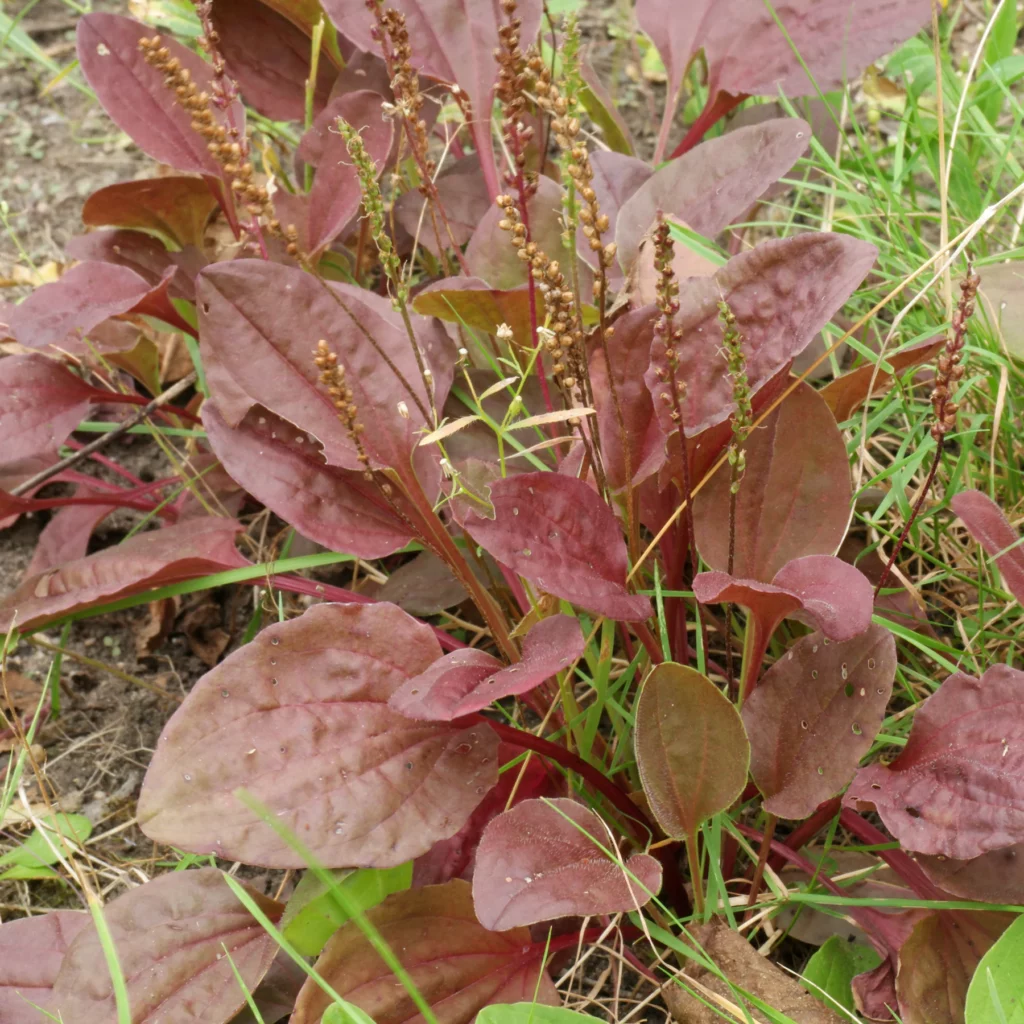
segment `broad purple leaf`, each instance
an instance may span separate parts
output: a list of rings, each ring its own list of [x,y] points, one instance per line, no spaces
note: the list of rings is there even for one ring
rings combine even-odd
[[[77,51],[83,74],[111,118],[149,156],[180,171],[199,173],[221,179],[222,168],[208,151],[206,139],[191,128],[191,117],[165,83],[163,73],[147,64],[138,44],[141,38],[154,36],[153,29],[133,19],[109,13],[96,12],[80,18],[77,29]],[[161,42],[189,73],[200,91],[212,92],[212,67],[196,54],[166,35]],[[245,118],[243,105],[237,101],[229,109],[227,122],[244,132]]]
[[[634,482],[641,482],[657,470],[665,460],[665,435],[656,416],[652,397],[643,378],[650,362],[650,352],[654,337],[654,325],[659,315],[656,308],[649,306],[627,312],[617,320],[608,347],[611,364],[610,371],[601,346],[595,346],[589,363],[602,446],[602,454],[609,484],[617,490],[627,485],[627,455],[630,475]],[[625,430],[621,432],[611,392],[614,383]]]
[[[714,814],[727,809],[744,788],[747,779],[750,750],[743,723],[735,707],[707,677],[686,666],[667,661],[655,667],[643,685],[635,710],[635,752],[643,791],[659,824],[668,836],[682,840],[692,836],[702,821]]]
[[[300,270],[260,260],[239,260],[209,268],[199,277],[199,308],[208,383],[222,418],[234,428],[256,403],[319,439],[328,465],[361,470],[355,445],[341,424],[326,388],[320,385],[313,355],[319,339],[325,339],[344,367],[361,421],[369,427],[362,438],[374,462],[407,472],[425,420],[417,404],[430,405],[404,325],[388,300],[364,289],[323,282]],[[427,364],[433,367],[436,403],[441,406],[451,381],[450,343],[438,324],[416,316],[413,325]],[[421,483],[429,491],[439,477],[427,449],[419,448],[416,467],[428,476]]]
[[[110,317],[128,312],[144,301],[152,289],[150,284],[129,268],[104,263],[86,262],[71,268],[58,281],[38,287],[15,310],[11,317],[11,332],[17,341],[28,348],[41,349],[57,348],[76,354],[84,354],[89,351],[83,339],[91,330]]]
[[[418,292],[412,306],[421,314],[461,325],[494,336],[499,326],[506,323],[512,330],[514,341],[524,348],[531,345],[531,324],[528,289],[525,285],[505,290],[493,288],[479,277],[451,277],[434,282]],[[535,295],[538,323],[543,325],[545,305],[538,291]]]
[[[676,347],[679,357],[677,379],[687,382],[688,391],[682,410],[686,433],[691,436],[726,419],[735,410],[731,382],[725,371],[719,303],[724,300],[735,315],[747,361],[746,371],[754,392],[801,352],[844,304],[871,268],[878,250],[867,243],[839,234],[808,233],[763,243],[730,259],[714,276],[682,281],[679,294],[680,310],[674,321],[684,334]],[[664,387],[659,371],[664,369],[664,345],[655,343],[647,381],[665,432],[672,432],[671,407],[659,399]]]
[[[265,117],[280,121],[302,121],[305,110],[306,82],[310,73],[311,40],[309,35],[293,22],[259,0],[214,0],[212,7],[213,22],[219,36],[219,45],[230,75],[237,81],[244,101]],[[337,72],[329,46],[322,44],[313,99],[315,111],[325,106]]]
[[[765,798],[764,810],[784,818],[805,818],[850,782],[862,758],[870,748],[886,710],[895,675],[896,653],[894,638],[884,627],[874,625],[856,638],[836,643],[820,632],[802,638],[767,671],[743,705],[742,716],[751,745],[751,774]]]
[[[471,512],[465,525],[475,540],[494,557],[544,590],[602,616],[630,621],[645,618],[652,613],[649,598],[629,593],[626,586],[627,552],[621,528],[613,512],[584,481],[555,473],[526,473],[496,481],[489,492],[495,515],[491,520]]]
[[[278,417],[258,407],[249,411],[237,428],[228,427],[212,402],[203,406],[203,419],[210,445],[231,478],[306,537],[331,549],[367,558],[379,558],[401,548],[411,538],[408,526],[398,517],[375,485],[366,481],[358,471],[326,465],[316,443],[309,436]]]
[[[37,355],[17,355],[0,359],[0,393],[4,395],[0,410],[0,441],[2,445],[4,462],[14,462],[54,450],[61,444],[85,417],[97,391],[55,360]]]
[[[493,819],[484,831],[477,852],[473,883],[474,905],[478,919],[489,930],[500,931],[562,917],[601,915],[638,910],[657,894],[661,884],[661,866],[654,857],[637,853],[620,863],[604,852],[615,845],[608,829],[596,813],[570,799],[549,800],[528,800]]]
[[[408,681],[390,699],[389,706],[407,717],[422,720],[450,721],[483,709],[498,699],[527,692],[569,666],[584,651],[584,639],[577,619],[566,615],[556,615],[542,620],[529,631],[524,640],[521,661],[506,667],[489,654],[473,649],[454,651],[434,663],[426,672]]]
[[[348,152],[344,138],[336,131],[329,130],[326,135],[309,200],[308,246],[313,254],[319,253],[339,234],[358,212],[362,201],[362,194],[358,174]],[[382,120],[381,108],[382,98],[377,93],[364,90],[348,94],[331,103],[328,113],[335,119],[340,116],[362,132],[366,152],[380,173],[391,149],[393,134],[392,122]]]
[[[628,272],[638,254],[641,240],[654,222],[659,209],[669,217],[683,222],[698,234],[713,237],[748,209],[767,188],[788,171],[807,148],[811,137],[810,125],[798,118],[781,118],[734,131],[704,143],[659,169],[623,204],[618,217],[615,236],[620,264]]]
[[[36,1008],[51,1009],[53,985],[65,954],[73,939],[91,920],[85,911],[53,911],[34,917],[8,921],[0,926],[0,1019],[6,1024],[37,1024],[47,1018]]]
[[[830,555],[808,555],[790,561],[780,569],[773,579],[774,584],[787,590],[799,598],[802,606],[802,615],[798,615],[819,629],[831,640],[846,641],[863,633],[870,627],[873,603],[873,586],[861,571],[838,558]]]
[[[907,850],[965,860],[1024,841],[1024,788],[1020,781],[1024,772],[1024,672],[1000,664],[989,668],[979,680],[961,673],[950,676],[916,713],[907,746],[890,765],[874,764],[859,771],[844,800],[849,807],[874,807],[889,830]]]
[[[786,563],[806,555],[835,553],[844,538],[850,513],[851,483],[845,442],[823,399],[804,382],[745,440],[746,468],[736,496],[734,576],[768,582]],[[730,473],[726,465],[711,477],[694,501],[694,518],[697,547],[706,563],[723,571],[729,563]]]
[[[403,14],[412,45],[411,64],[420,73],[450,86],[457,85],[471,109],[470,132],[482,164],[492,201],[500,189],[494,161],[490,121],[493,91],[499,69],[493,54],[499,42],[498,28],[507,21],[498,3],[468,3],[464,0],[397,0],[392,6]],[[363,0],[326,0],[323,7],[339,31],[360,49],[372,53],[380,53],[380,45],[374,37],[375,17]],[[523,21],[519,37],[525,44],[535,36],[540,24],[542,5],[538,0],[519,0],[515,16]]]
[[[59,567],[65,563],[85,557],[92,533],[100,522],[120,506],[116,504],[89,504],[68,506],[57,510],[40,533],[33,555],[24,575],[29,578]],[[86,487],[78,487],[74,497],[102,497],[103,491]]]
[[[240,901],[216,868],[165,873],[113,900],[102,911],[127,985],[132,1024],[224,1024],[245,1004],[245,991],[253,991],[267,972],[278,950],[274,941]],[[113,984],[97,930],[91,923],[73,940],[54,983],[53,1003],[65,1021],[113,1021],[118,1018]],[[273,923],[280,919],[284,906],[249,889],[249,896]]]
[[[121,182],[99,189],[88,197],[82,209],[82,222],[89,227],[114,227],[153,232],[182,248],[186,246],[202,247],[207,223],[219,203],[208,186],[201,178],[183,176],[164,177]]]
[[[1024,606],[1024,540],[1008,521],[999,506],[983,493],[976,490],[968,490],[957,493],[949,501],[954,511],[963,521],[971,535],[994,560],[1008,591]]]
[[[128,229],[104,229],[71,238],[65,246],[65,252],[76,260],[112,264],[132,270],[152,287],[159,285],[167,275],[169,267],[176,268],[177,272],[169,281],[168,296],[195,302],[195,280],[198,274],[209,262],[201,250],[191,245],[179,251],[168,251],[159,240],[140,231]]]
[[[534,1002],[553,1007],[562,1002],[544,967],[545,941],[533,943],[528,928],[517,928],[504,932],[490,932],[476,919],[470,885],[457,878],[447,883],[393,894],[366,915],[432,1007],[439,1024],[470,1024],[480,1009],[492,1003]],[[315,966],[318,973],[339,995],[363,1009],[376,1024],[405,1024],[422,1019],[410,997],[354,922],[344,925],[329,942]],[[311,978],[301,992],[290,1024],[318,1024],[331,999]]]
[[[122,543],[27,579],[13,592],[0,599],[0,631],[8,631],[14,624],[21,630],[42,625],[72,611],[77,611],[169,584],[243,566],[248,564],[235,549],[234,540],[241,528],[236,520],[208,517],[138,535]]]
[[[393,866],[419,855],[460,829],[497,777],[495,734],[483,723],[466,728],[408,720],[388,707],[388,699],[401,685],[435,661],[441,651],[431,629],[392,605],[323,605],[314,606],[299,618],[271,626],[201,679],[164,729],[145,780],[137,811],[140,825],[149,837],[191,850],[267,866],[302,867],[304,859],[238,799],[237,790],[246,789],[327,866]]]

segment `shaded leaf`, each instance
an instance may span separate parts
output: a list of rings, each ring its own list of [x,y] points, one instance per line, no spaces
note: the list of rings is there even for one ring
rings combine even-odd
[[[889,830],[907,850],[965,860],[1024,841],[1024,790],[1019,783],[1024,771],[1024,673],[1002,664],[989,668],[980,680],[961,673],[950,676],[917,710],[907,746],[890,765],[874,764],[860,770],[843,801],[851,807],[873,806]]]
[[[252,994],[259,1013],[258,1019],[247,1005],[232,1019],[232,1024],[275,1024],[290,1014],[302,985],[308,975],[282,950],[277,955],[268,972]]]
[[[725,370],[718,303],[725,300],[736,317],[751,390],[755,392],[806,347],[855,290],[873,264],[876,248],[846,235],[808,233],[765,242],[732,258],[711,277],[690,279],[680,283],[680,312],[674,321],[683,334],[676,348],[679,356],[678,379],[686,381],[689,388],[681,409],[688,437],[726,419],[735,408],[731,382]],[[664,431],[672,433],[671,408],[659,399],[664,386],[657,370],[664,370],[664,345],[655,344],[647,378]]]
[[[503,933],[487,931],[476,919],[469,884],[461,880],[392,895],[366,915],[399,959],[436,1014],[440,1024],[469,1024],[479,1009],[492,1002],[533,1000],[544,1005],[560,1005],[560,998],[543,968],[544,942],[532,944],[529,931],[520,927]],[[337,993],[365,1011],[376,1024],[403,1024],[420,1016],[415,1005],[359,929],[349,923],[331,939],[315,968]],[[291,1024],[317,1024],[331,999],[311,980],[304,985]]]
[[[962,899],[1008,905],[1024,905],[1024,842],[988,852],[970,860],[957,860],[942,856],[919,855],[915,858],[930,880],[945,891]]]
[[[963,521],[971,535],[994,560],[1006,587],[1020,604],[1024,604],[1024,540],[1010,524],[997,504],[981,491],[967,490],[956,493],[949,501],[954,511]]]
[[[151,158],[181,171],[221,177],[222,168],[208,151],[206,139],[191,128],[191,116],[167,86],[162,72],[147,64],[139,47],[139,39],[153,36],[152,29],[138,21],[115,14],[95,12],[79,18],[77,29],[77,52],[83,74],[111,118]],[[164,36],[161,43],[190,75],[199,90],[212,94],[212,68],[200,57],[173,39]],[[231,123],[244,132],[245,118],[243,105],[236,101],[230,108]],[[215,118],[222,119],[225,115],[214,109]]]
[[[325,339],[343,366],[362,422],[374,425],[362,437],[373,461],[406,472],[419,437],[416,431],[426,423],[416,403],[430,406],[402,320],[387,299],[353,286],[323,283],[301,270],[258,260],[239,260],[206,269],[199,278],[199,309],[208,384],[224,422],[234,428],[256,403],[319,439],[327,464],[348,469],[362,470],[355,447],[319,378],[312,356],[319,339]],[[438,325],[416,317],[413,324],[427,364],[433,366],[436,402],[440,405],[451,383],[451,362],[443,358],[451,346]],[[428,495],[439,478],[435,460],[422,448],[416,462]],[[401,414],[399,402],[405,402],[408,418]]]
[[[236,80],[246,103],[264,116],[277,121],[301,121],[304,117],[306,82],[310,74],[311,44],[309,27],[304,30],[269,4],[251,0],[214,0],[212,7],[213,23],[219,37],[219,48],[227,64],[228,73]],[[329,45],[322,44],[313,99],[315,112],[326,104],[337,71]]]
[[[473,883],[474,905],[478,919],[488,929],[500,931],[562,917],[600,915],[639,910],[661,887],[661,866],[654,857],[638,853],[621,862],[604,851],[615,848],[611,833],[596,813],[570,799],[528,800],[493,819],[484,831],[478,848]]]
[[[129,997],[132,1024],[147,1024],[173,1020],[177,1024],[224,1024],[245,1004],[245,990],[254,989],[270,967],[277,950],[275,942],[238,899],[218,869],[206,868],[195,871],[170,872],[132,889],[108,904],[102,911],[120,962]],[[54,984],[54,1003],[66,1021],[114,1021],[118,1018],[112,982],[98,933],[92,922],[71,942]],[[273,923],[281,917],[283,906],[251,890],[249,895]],[[240,986],[231,965],[241,977]]]
[[[844,642],[831,642],[819,632],[799,639],[765,674],[743,705],[742,716],[751,747],[751,774],[765,798],[764,810],[783,818],[806,818],[851,781],[862,757],[869,751],[884,715],[895,677],[896,653],[894,638],[883,626],[871,625],[867,632]]]
[[[198,177],[170,176],[121,182],[96,190],[87,198],[82,210],[82,222],[90,227],[117,227],[153,233],[160,238],[169,240],[181,249],[188,245],[202,248],[207,222],[219,203],[205,181]]]
[[[266,866],[303,867],[305,862],[274,830],[240,802],[236,791],[246,789],[327,866],[392,867],[420,854],[457,831],[496,780],[496,735],[484,724],[465,728],[407,720],[386,706],[388,699],[402,684],[435,661],[441,651],[431,630],[392,605],[324,605],[312,606],[301,617],[269,627],[201,679],[165,727],[144,782],[138,808],[139,823],[149,837],[187,849]]]
[[[745,441],[746,468],[736,496],[734,576],[768,581],[790,561],[812,554],[833,554],[842,542],[850,515],[851,482],[845,441],[825,403],[810,386],[802,382]],[[715,569],[724,570],[729,562],[730,476],[727,465],[713,475],[694,500],[694,520],[697,545],[703,559]]]
[[[59,509],[48,521],[39,535],[31,560],[25,571],[24,577],[32,577],[71,561],[85,557],[92,534],[100,522],[119,506],[115,504],[96,504],[92,505],[73,505]],[[77,487],[75,497],[101,497],[103,492],[85,487]]]
[[[692,231],[710,238],[716,236],[732,221],[744,213],[767,188],[790,169],[807,148],[811,137],[810,125],[796,118],[781,118],[743,128],[706,142],[657,170],[620,209],[615,235],[620,263],[627,272],[638,255],[641,240],[654,223],[659,209],[670,218],[683,221]],[[643,3],[637,6],[638,17]],[[686,19],[668,18],[674,22]]]
[[[376,595],[379,600],[394,603],[413,615],[421,617],[430,616],[463,603],[468,597],[466,590],[443,561],[431,552],[423,551],[391,573]]]
[[[928,915],[916,924],[909,938],[900,948],[896,987],[902,1024],[962,1024],[969,983],[981,959],[1012,919],[1008,914],[945,911]]]
[[[832,380],[819,392],[839,423],[845,421],[871,396],[886,392],[893,382],[893,376],[871,363],[867,363]],[[899,373],[931,360],[945,344],[944,339],[925,341],[890,355],[886,354],[886,361]]]
[[[52,987],[65,954],[74,937],[91,922],[86,912],[59,910],[28,918],[9,920],[0,926],[0,1018],[7,1024],[36,1024],[45,1019],[35,1006],[46,1008],[52,1005]]]
[[[852,980],[857,975],[874,968],[881,962],[878,953],[870,947],[859,943],[846,942],[833,934],[811,957],[803,971],[802,977],[808,990],[833,1010],[836,1003],[853,1013],[855,1007],[851,986]]]
[[[578,620],[568,615],[555,615],[539,621],[524,638],[521,661],[505,667],[494,657],[472,648],[454,651],[435,662],[426,672],[409,680],[391,697],[389,704],[393,709],[410,718],[427,720],[448,721],[482,710],[498,699],[527,692],[565,668],[582,655],[585,644]]]
[[[723,1016],[714,1005],[708,1006],[708,998],[690,994],[685,987],[687,977],[734,1005],[740,1004],[752,1020],[760,1022],[784,1018],[797,1024],[839,1024],[843,1018],[817,1001],[797,981],[757,951],[741,934],[730,929],[723,918],[714,918],[711,922],[688,929],[692,939],[717,968],[717,972],[706,969],[701,959],[688,961],[679,981],[664,988],[664,996],[674,1018],[692,1024],[719,1024]],[[773,1009],[774,1014],[770,1016],[756,1008],[753,1000],[744,996],[755,998]]]
[[[14,625],[20,630],[42,625],[72,611],[77,611],[169,584],[243,566],[248,564],[235,549],[234,540],[242,527],[232,519],[207,517],[137,535],[122,543],[27,579],[15,590],[0,600],[0,630],[7,631]]]
[[[282,419],[258,407],[248,412],[236,429],[227,425],[214,404],[208,401],[203,408],[203,420],[210,446],[230,476],[257,499],[310,539],[336,550],[367,558],[381,557],[402,548],[410,538],[409,528],[389,506],[377,486],[364,480],[362,472],[327,465],[315,441]]]
[[[307,871],[300,880],[287,904],[282,924],[282,933],[303,956],[317,956],[337,929],[349,920],[350,916],[333,894],[331,889],[313,871]],[[342,890],[348,902],[357,906],[363,911],[379,904],[386,896],[409,888],[412,880],[413,863],[407,862],[394,868],[386,869],[365,868],[356,870],[340,870],[332,872],[335,884]]]
[[[965,1013],[967,1024],[980,1024],[1000,1020],[1008,1024],[1018,1024],[1024,1017],[1024,978],[1019,967],[1024,960],[1024,918],[1018,917],[983,955],[971,979],[966,998]]]
[[[97,391],[55,360],[37,355],[15,355],[0,359],[0,390],[4,397],[0,410],[0,438],[5,462],[13,462],[52,451],[59,447],[85,417]]]
[[[750,751],[742,720],[732,704],[707,677],[683,665],[667,662],[656,667],[644,683],[635,711],[635,753],[643,789],[656,819],[668,836],[681,839],[691,836],[703,820],[729,807],[746,785]]]
[[[471,512],[465,525],[475,540],[499,561],[535,583],[537,587],[603,616],[631,621],[647,617],[651,611],[649,599],[626,589],[627,553],[619,523],[612,511],[584,481],[555,473],[535,472],[494,481],[489,492],[495,515],[491,520]]]
[[[616,103],[590,62],[584,57],[580,60],[579,71],[583,86],[578,95],[579,102],[603,137],[608,149],[595,149],[591,155],[592,167],[596,155],[633,155],[634,148],[630,130]],[[602,212],[606,212],[602,202]]]
[[[431,316],[489,334],[494,335],[501,324],[506,324],[513,330],[513,340],[525,347],[531,346],[531,324],[527,286],[503,290],[491,287],[482,279],[474,277],[453,277],[434,282],[418,292],[412,305],[421,315]],[[536,298],[538,323],[543,324],[544,302],[538,291]]]

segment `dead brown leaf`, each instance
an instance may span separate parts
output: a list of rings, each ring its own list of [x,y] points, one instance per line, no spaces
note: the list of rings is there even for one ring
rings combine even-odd
[[[208,601],[190,609],[183,618],[182,627],[192,652],[209,667],[215,666],[230,642],[230,635],[223,627],[223,616],[221,608],[212,602]]]

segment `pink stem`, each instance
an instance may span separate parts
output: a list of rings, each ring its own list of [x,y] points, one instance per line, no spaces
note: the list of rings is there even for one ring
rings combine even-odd
[[[712,102],[708,102],[683,139],[670,155],[669,159],[674,159],[684,154],[697,145],[706,133],[715,123],[734,109],[747,98],[747,93],[734,96],[724,92],[718,92]]]

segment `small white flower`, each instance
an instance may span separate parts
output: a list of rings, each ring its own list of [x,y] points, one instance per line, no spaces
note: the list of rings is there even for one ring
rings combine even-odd
[[[497,327],[496,335],[499,340],[508,342],[512,340],[514,336],[513,330],[508,324],[504,322]]]
[[[405,401],[399,401],[397,405],[397,410],[400,416],[404,419],[409,419],[410,415],[408,407]]]

